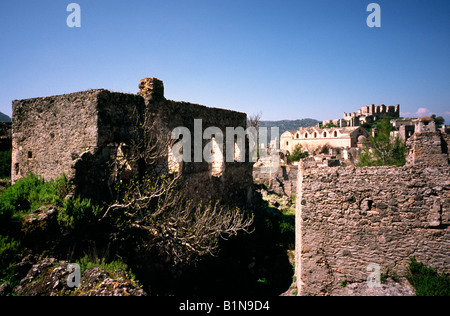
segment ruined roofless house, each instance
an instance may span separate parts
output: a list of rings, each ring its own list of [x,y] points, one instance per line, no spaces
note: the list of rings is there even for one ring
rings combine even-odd
[[[108,181],[111,179],[110,160],[118,156],[119,148],[130,143],[139,131],[136,115],[141,117],[149,111],[152,118],[159,119],[160,133],[170,133],[174,128],[182,126],[188,128],[194,138],[194,119],[201,119],[203,132],[207,127],[219,127],[225,135],[226,127],[246,127],[247,114],[227,110],[212,108],[190,103],[167,100],[164,96],[164,83],[156,78],[146,78],[140,82],[138,94],[126,94],[100,89],[55,96],[13,101],[13,111],[12,142],[13,146],[12,163],[12,183],[31,172],[46,179],[54,179],[65,173],[73,182],[76,193],[93,198],[111,198]],[[182,162],[179,169],[183,177],[189,184],[189,191],[198,198],[232,201],[238,204],[245,204],[252,199],[252,162],[220,162],[220,173],[213,173],[212,162]],[[204,145],[211,140],[202,140]],[[164,163],[169,164],[168,157]]]

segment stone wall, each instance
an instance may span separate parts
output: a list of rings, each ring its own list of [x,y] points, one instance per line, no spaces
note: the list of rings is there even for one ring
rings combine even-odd
[[[262,172],[262,167],[257,167],[253,168],[253,176],[255,183],[260,184],[265,184],[269,191],[278,194],[276,195],[291,197],[297,194],[298,174],[298,165],[288,165],[286,166],[281,166],[276,173],[266,173]]]
[[[177,127],[187,127],[191,133],[191,162],[182,162],[180,167],[183,178],[189,183],[189,189],[194,197],[209,200],[224,200],[242,205],[250,203],[253,198],[253,179],[252,175],[253,163],[249,162],[248,147],[245,162],[226,162],[224,158],[227,154],[225,145],[228,137],[233,137],[234,142],[234,135],[227,135],[226,127],[241,127],[246,129],[247,115],[243,113],[221,109],[213,108],[185,102],[178,102],[157,97],[153,94],[151,99],[146,99],[148,109],[159,118],[163,125],[162,129],[168,133]],[[202,150],[212,139],[203,139],[203,132],[210,127],[218,127],[224,135],[223,141],[222,156],[218,162],[209,163],[202,158],[202,162],[195,162],[194,142],[196,137],[194,119],[201,119],[201,134]]]
[[[100,199],[112,198],[110,189],[114,180],[110,162],[125,148],[135,140],[138,135],[142,135],[142,125],[146,117],[158,122],[158,132],[170,137],[171,131],[177,127],[186,127],[191,133],[193,147],[195,134],[194,120],[201,119],[200,140],[204,146],[212,139],[203,139],[203,131],[209,127],[218,127],[226,136],[226,128],[246,127],[247,115],[243,113],[207,107],[190,103],[165,100],[163,82],[155,78],[148,78],[141,81],[139,94],[127,94],[111,92],[106,90],[93,90],[57,96],[13,101],[13,112],[12,143],[13,147],[12,164],[12,182],[32,172],[47,179],[55,179],[64,173],[73,181],[76,192],[88,197]],[[194,197],[211,200],[223,200],[243,205],[251,201],[253,196],[252,164],[247,157],[246,162],[206,162],[202,156],[202,162],[195,162],[192,156],[192,162],[183,162],[180,171]],[[169,157],[159,163],[162,171],[169,172]],[[146,166],[132,166],[133,172],[148,171]]]
[[[447,271],[450,266],[450,171],[448,167],[416,167],[396,167],[303,169],[299,176],[299,189],[297,197],[296,233],[297,237],[297,278],[301,295],[313,295],[328,294],[340,287],[341,282],[365,282],[369,274],[367,267],[372,263],[380,265],[382,274],[391,271],[403,276],[411,257],[441,271]]]
[[[142,98],[135,95],[110,92],[106,90],[91,90],[64,95],[13,101],[13,136],[12,177],[13,182],[31,172],[41,176],[45,179],[54,179],[64,174],[73,181],[77,192],[90,197],[97,196],[101,198],[108,194],[108,162],[115,151],[119,143],[129,141],[133,127],[133,122],[130,118],[132,113],[137,109],[143,110],[145,105]]]
[[[12,168],[12,181],[14,182],[21,177],[26,176],[30,171],[43,176],[47,179],[59,177],[62,173],[70,174],[73,160],[84,151],[98,147],[98,130],[97,126],[98,114],[96,99],[101,90],[93,90],[84,92],[58,96],[13,101],[13,145]]]
[[[449,164],[448,142],[450,135],[442,133],[439,131],[433,131],[435,132],[416,133],[408,139],[407,144],[410,152],[407,158],[407,165],[437,166],[445,166]]]

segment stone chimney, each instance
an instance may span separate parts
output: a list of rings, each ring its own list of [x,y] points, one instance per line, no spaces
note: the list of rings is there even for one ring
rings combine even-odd
[[[145,78],[140,81],[138,95],[139,95],[149,100],[154,100],[156,101],[165,99],[164,98],[164,85],[162,81],[156,78],[152,77],[153,78]]]

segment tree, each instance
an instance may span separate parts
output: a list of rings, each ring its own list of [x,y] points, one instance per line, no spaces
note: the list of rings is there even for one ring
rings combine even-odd
[[[393,129],[392,125],[390,123],[389,119],[383,118],[377,126],[378,134],[374,137],[370,137],[365,142],[359,152],[359,167],[374,166],[403,166],[406,162],[406,157],[407,149],[404,141],[397,136],[395,139],[391,138],[390,133]]]
[[[432,114],[434,115],[431,115],[431,117],[434,121],[437,127],[440,126],[441,126],[445,123],[445,119],[442,116],[436,117],[436,114]]]
[[[250,115],[247,120],[247,127],[253,127],[256,129],[258,129],[259,128],[262,115],[262,113],[260,112],[257,113],[253,115]]]
[[[123,232],[132,229],[140,231],[147,237],[143,248],[155,251],[175,265],[182,263],[192,262],[205,255],[213,255],[218,251],[219,241],[243,231],[248,233],[253,221],[253,215],[249,215],[235,207],[225,206],[216,201],[198,201],[189,196],[187,185],[180,174],[169,174],[167,168],[161,167],[164,158],[167,164],[169,148],[175,143],[170,138],[170,133],[165,132],[159,121],[147,113],[145,118],[140,121],[140,127],[136,137],[127,150],[121,152],[112,166],[115,175],[116,185],[110,189],[115,191],[116,200],[108,206],[101,220],[114,220]],[[133,167],[141,170],[132,173],[131,180],[123,174]]]
[[[260,124],[262,114],[263,113],[259,112],[257,114],[251,115],[247,118],[247,125],[248,129],[252,134],[252,139],[256,141],[255,142],[250,144],[251,148],[250,147],[250,152],[254,152],[255,149],[258,161],[260,157],[260,151],[259,153],[260,145],[259,133],[258,131]]]
[[[302,145],[300,144],[298,144],[294,149],[292,153],[288,157],[288,161],[289,163],[299,161],[302,159],[306,158],[309,156],[308,152],[304,152],[302,149]]]
[[[226,239],[242,231],[248,232],[253,220],[253,216],[248,216],[237,208],[226,207],[215,201],[196,201],[187,198],[185,185],[180,182],[175,182],[168,178],[164,177],[157,179],[145,177],[139,181],[133,182],[128,186],[124,199],[109,206],[104,218],[118,211],[124,215],[121,224],[142,231],[149,236],[148,241],[144,248],[156,250],[162,256],[169,259],[174,264],[192,262],[205,255],[215,255],[218,250],[220,239]]]

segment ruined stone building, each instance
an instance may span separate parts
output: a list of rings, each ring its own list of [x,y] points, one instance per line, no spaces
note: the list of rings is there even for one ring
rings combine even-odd
[[[351,127],[360,126],[366,123],[372,123],[378,120],[383,117],[400,117],[400,105],[392,106],[386,106],[383,104],[378,106],[372,105],[362,107],[356,112],[349,113],[343,112],[343,119],[327,120],[322,122],[323,126],[331,124],[341,127]]]
[[[426,132],[433,132],[437,131],[437,127],[435,121],[431,117],[426,116],[419,118],[413,118],[397,119],[391,120],[391,124],[395,127],[395,131],[390,133],[393,137],[397,136],[404,140],[407,140],[417,132],[419,133]],[[445,135],[450,133],[448,126],[444,125],[440,129],[441,134]]]
[[[366,293],[375,293],[378,288],[370,289],[367,280],[377,266],[381,275],[395,275],[403,283],[411,257],[435,269],[440,273],[450,273],[450,158],[449,154],[450,128],[444,127],[437,131],[433,119],[424,117],[413,120],[414,132],[407,141],[408,153],[406,166],[400,167],[322,167],[312,166],[305,160],[299,165],[281,166],[278,172],[269,176],[255,171],[255,180],[266,184],[271,192],[289,197],[296,194],[296,278],[299,295],[337,295],[343,291],[342,284],[352,284],[353,289],[357,288]],[[295,131],[290,133],[289,141],[295,138]],[[318,132],[318,128],[309,128],[310,132]]]
[[[339,148],[346,149],[358,147],[358,144],[362,144],[363,140],[367,138],[369,135],[367,131],[361,127],[330,128],[309,127],[301,128],[296,131],[287,131],[280,136],[280,149],[285,151],[289,154],[299,145],[301,145],[303,150],[307,150],[311,153],[325,146],[332,148]]]
[[[444,127],[442,130],[437,130],[434,120],[426,116],[421,118],[414,120],[414,134],[410,137],[408,139],[406,144],[409,149],[409,153],[407,159],[407,165],[417,165],[426,167],[429,166],[448,166],[450,163],[450,156],[448,148],[450,141],[450,131]]]
[[[397,136],[404,140],[408,139],[414,134],[415,130],[415,122],[416,118],[407,118],[405,119],[395,119],[391,120],[391,124],[395,129],[395,131],[391,132],[391,136],[393,137],[397,137]]]
[[[16,181],[31,172],[48,179],[53,179],[65,174],[74,182],[76,192],[89,197],[108,196],[111,178],[110,162],[119,156],[133,141],[141,131],[142,123],[146,114],[158,123],[158,130],[168,136],[174,128],[182,126],[190,129],[194,138],[194,119],[201,119],[203,131],[209,127],[217,127],[225,131],[226,127],[246,127],[247,114],[227,110],[212,108],[190,103],[167,100],[164,96],[164,84],[156,78],[147,78],[141,81],[138,94],[126,94],[100,89],[55,96],[13,101],[12,148],[12,182]],[[252,163],[248,162],[229,163],[222,160],[218,163],[203,160],[199,162],[181,162],[177,169],[188,184],[192,194],[205,199],[227,200],[243,204],[252,198]],[[166,165],[162,170],[168,172],[170,159],[167,157],[162,163]],[[204,144],[212,140],[204,139]]]

